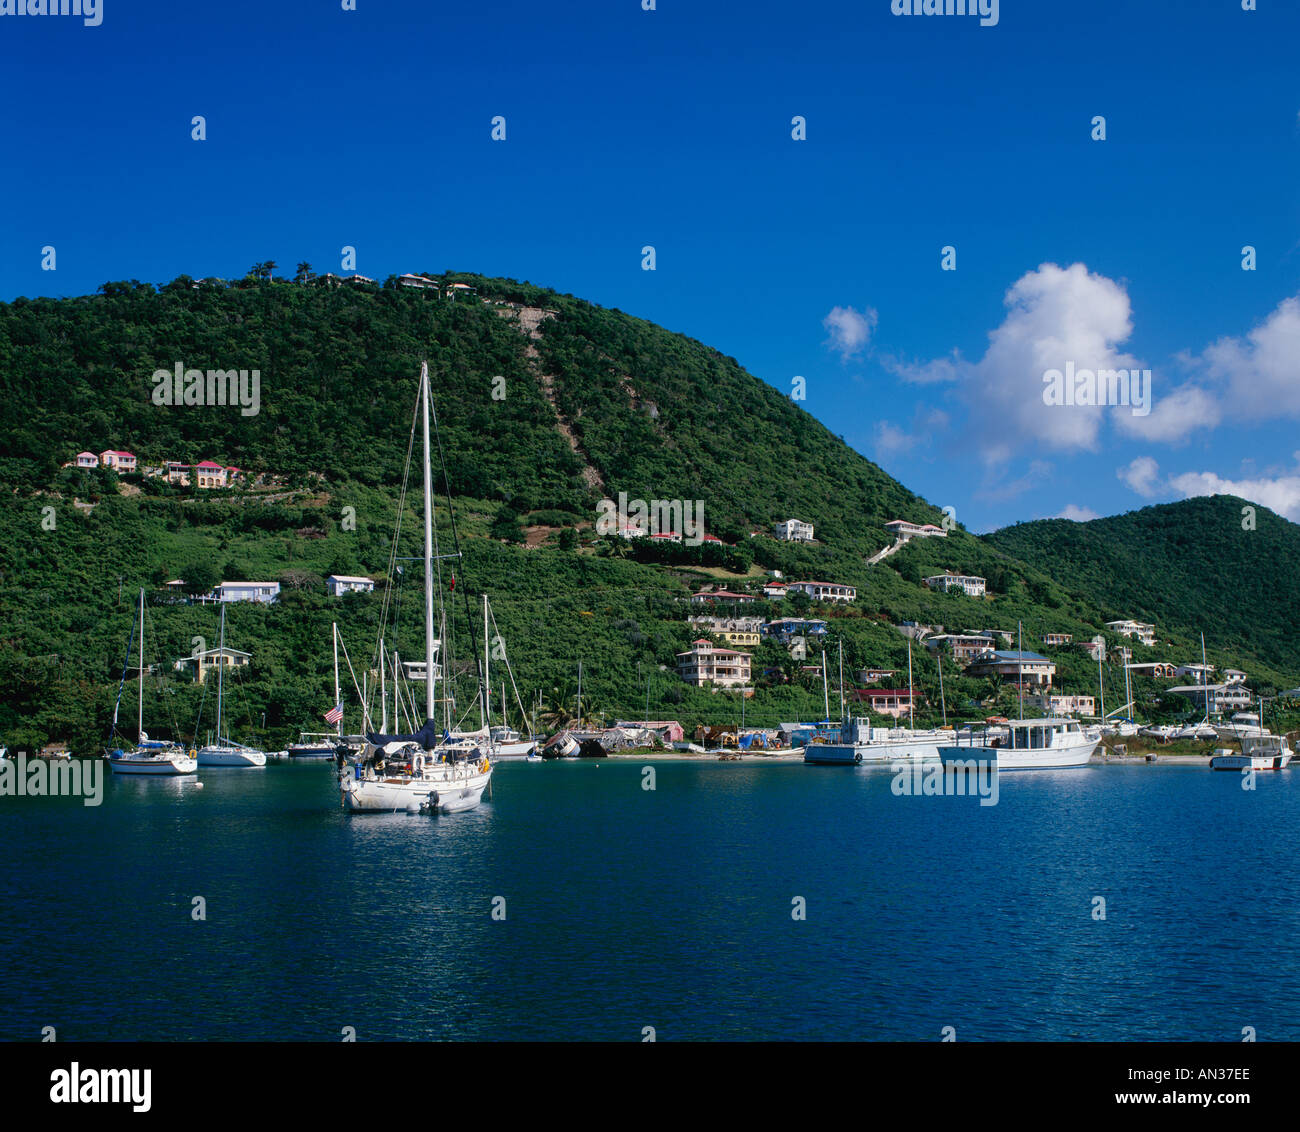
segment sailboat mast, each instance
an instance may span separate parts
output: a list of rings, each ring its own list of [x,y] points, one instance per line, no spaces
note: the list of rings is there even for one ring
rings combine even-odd
[[[224,682],[224,645],[225,607],[223,602],[221,613],[221,623],[219,639],[218,662],[218,670],[219,678],[217,712],[217,725],[216,729],[217,743],[221,744],[222,730],[223,696]]]
[[[821,652],[822,660],[823,683],[824,697],[824,720],[829,721],[829,708],[827,662],[824,648]]]
[[[839,686],[841,713],[841,722],[843,723],[845,719],[845,695],[843,665],[843,650],[842,639],[839,643]]]
[[[426,720],[434,719],[434,684],[433,680],[434,658],[433,614],[434,602],[434,584],[432,551],[433,533],[433,516],[430,445],[429,380],[427,362],[422,363],[421,384],[424,473],[424,538],[425,606]]]
[[[909,730],[914,731],[914,702],[915,698],[913,676],[913,666],[912,659],[911,638],[909,635],[908,642],[908,681],[909,703]]]
[[[1023,636],[1022,623],[1018,621],[1018,680],[1019,702],[1019,718],[1023,721],[1023,701],[1024,697],[1023,680]]]
[[[143,743],[143,698],[144,664],[145,631],[144,620],[144,587],[140,591],[139,601],[140,615],[140,652],[138,660],[138,724],[137,729],[139,742]]]
[[[332,632],[334,663],[334,693],[336,705],[341,705],[338,662],[338,632],[336,623],[332,623]],[[337,725],[337,735],[342,738],[343,724],[341,715]]]
[[[578,666],[578,701],[577,699],[578,715],[577,726],[581,729],[582,723],[582,662],[580,658]]]
[[[384,642],[381,637],[379,643],[380,682],[381,686],[380,693],[381,719],[380,732],[388,733],[388,722],[385,674],[386,662]]]
[[[480,700],[482,715],[482,727],[487,728],[490,721],[490,682],[488,628],[488,597],[484,592],[483,599],[484,655],[484,679],[480,694]]]
[[[943,724],[945,728],[947,727],[946,718],[946,701],[944,691],[942,672],[942,662],[941,653],[937,657],[939,682],[941,697],[941,709],[943,717]]]
[[[1106,717],[1104,703],[1104,681],[1102,665],[1102,653],[1099,647],[1097,654],[1099,674],[1099,684],[1101,721],[1105,723]]]

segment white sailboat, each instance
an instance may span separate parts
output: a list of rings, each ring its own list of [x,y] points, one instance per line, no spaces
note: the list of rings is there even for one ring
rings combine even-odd
[[[110,768],[114,774],[165,776],[193,775],[197,770],[197,761],[174,743],[150,740],[143,728],[144,647],[144,588],[140,589],[139,600],[140,644],[138,662],[138,701],[137,746],[129,752],[116,747],[108,752]],[[121,693],[120,684],[113,720],[113,731],[116,732]],[[122,683],[124,684],[126,671],[124,667]]]
[[[340,786],[344,805],[349,811],[453,813],[477,807],[492,777],[492,764],[485,750],[471,740],[443,742],[435,717],[435,685],[433,529],[429,375],[426,362],[421,366],[420,399],[423,441],[425,612],[425,723],[416,733],[408,735],[369,734],[361,755],[355,763],[345,763],[340,772]]]
[[[200,748],[197,754],[197,765],[207,767],[265,767],[268,758],[264,752],[235,743],[222,735],[223,716],[225,615],[226,611],[224,603],[221,609],[221,621],[218,657],[218,686],[216,742]]]

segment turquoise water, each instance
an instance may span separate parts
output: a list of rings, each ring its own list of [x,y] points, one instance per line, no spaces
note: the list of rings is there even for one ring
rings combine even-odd
[[[112,780],[98,809],[72,799],[0,798],[0,959],[0,1038],[35,1039],[50,1025],[62,1040],[338,1039],[349,1025],[360,1039],[641,1039],[647,1026],[661,1039],[936,1039],[950,1025],[959,1039],[1238,1040],[1247,1025],[1263,1040],[1300,1039],[1300,994],[1292,946],[1300,926],[1300,885],[1293,867],[1300,771],[1261,775],[1250,793],[1235,775],[1190,768],[1128,766],[1004,776],[996,807],[972,799],[895,797],[888,771],[782,765],[656,763],[656,790],[642,790],[642,764],[613,761],[498,765],[492,800],[473,813],[439,817],[342,814],[330,766],[205,771],[199,780]],[[193,897],[206,900],[206,920],[192,919]],[[1106,920],[1093,919],[1096,896],[1106,898]],[[806,920],[791,918],[796,896],[806,902]],[[504,919],[493,919],[494,897],[504,897]]]

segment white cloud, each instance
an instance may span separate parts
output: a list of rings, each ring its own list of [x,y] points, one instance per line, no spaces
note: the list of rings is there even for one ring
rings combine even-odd
[[[1300,475],[1285,475],[1277,477],[1235,480],[1225,479],[1212,472],[1190,472],[1170,477],[1167,485],[1184,498],[1222,494],[1235,495],[1266,507],[1293,521],[1300,521]]]
[[[1262,324],[1250,331],[1245,339],[1225,337],[1209,345],[1199,361],[1210,377],[1222,384],[1222,398],[1225,411],[1246,418],[1262,415],[1300,417],[1300,298],[1292,297],[1281,302]]]
[[[1135,458],[1129,465],[1118,470],[1117,476],[1134,491],[1145,498],[1150,498],[1157,494],[1159,489],[1158,482],[1159,467],[1157,461],[1148,455]]]
[[[822,322],[829,333],[828,344],[839,353],[844,360],[859,354],[866,348],[878,322],[878,312],[870,307],[864,312],[859,312],[853,308],[835,306]]]
[[[1220,405],[1212,393],[1193,385],[1179,387],[1167,394],[1162,394],[1153,377],[1152,410],[1147,416],[1134,416],[1127,412],[1119,412],[1114,419],[1120,431],[1149,441],[1175,445],[1184,443],[1219,425],[1223,415]]]
[[[919,445],[924,446],[949,427],[950,419],[948,414],[938,408],[919,408],[914,415],[910,430],[882,420],[874,426],[874,453],[879,458],[886,458],[910,451]]]
[[[982,359],[967,363],[956,354],[919,364],[885,363],[893,372],[912,382],[958,381],[959,396],[969,408],[972,435],[986,466],[1000,466],[1020,450],[1046,451],[1097,450],[1101,426],[1108,412],[1130,414],[1131,410],[1087,405],[1046,405],[1044,375],[1052,370],[1064,371],[1071,362],[1076,370],[1143,369],[1137,359],[1117,349],[1133,332],[1129,299],[1121,284],[1090,271],[1080,262],[1067,267],[1046,263],[1017,280],[1003,298],[1008,311],[1002,323],[989,333],[989,345]]]
[[[1099,513],[1087,507],[1073,504],[1068,505],[1053,518],[1066,519],[1079,522],[1088,521],[1099,518]]]

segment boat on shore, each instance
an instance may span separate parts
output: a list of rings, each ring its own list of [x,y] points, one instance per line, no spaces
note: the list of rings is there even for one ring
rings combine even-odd
[[[1210,769],[1227,771],[1262,770],[1283,770],[1292,762],[1293,754],[1285,736],[1263,735],[1247,735],[1242,738],[1240,753],[1222,749],[1216,751],[1210,762]]]
[[[1099,742],[1087,734],[1076,719],[1063,717],[1009,721],[1006,725],[1006,739],[995,737],[985,742],[939,746],[939,755],[945,766],[969,766],[973,764],[994,764],[998,770],[1045,769],[1063,769],[1087,766]]]

